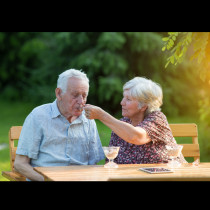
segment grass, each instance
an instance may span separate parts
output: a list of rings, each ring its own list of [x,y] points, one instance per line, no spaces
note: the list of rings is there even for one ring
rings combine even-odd
[[[0,134],[0,181],[9,181],[1,175],[1,171],[6,171],[10,170],[10,158],[9,153],[8,136],[8,132],[10,127],[16,125],[22,125],[26,117],[31,111],[35,107],[33,104],[18,102],[11,103],[7,102],[1,102],[0,105]],[[210,129],[205,128],[200,121],[196,118],[192,116],[193,117],[184,117],[168,118],[169,123],[196,123],[198,126],[198,130],[199,142],[201,157],[201,162],[210,162],[210,136],[209,138]],[[108,146],[111,134],[111,130],[98,120],[96,120],[97,126],[101,140],[103,146]],[[104,164],[104,159],[97,164]],[[178,143],[182,140],[176,139]]]
[[[95,120],[97,125],[98,130],[101,141],[103,146],[108,146],[109,144],[110,139],[111,135],[111,129],[104,125],[101,121],[97,120]]]

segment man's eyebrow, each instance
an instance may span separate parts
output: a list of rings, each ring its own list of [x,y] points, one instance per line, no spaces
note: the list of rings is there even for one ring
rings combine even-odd
[[[72,94],[86,94],[87,96],[88,92],[81,92],[74,90],[76,91],[71,91]]]

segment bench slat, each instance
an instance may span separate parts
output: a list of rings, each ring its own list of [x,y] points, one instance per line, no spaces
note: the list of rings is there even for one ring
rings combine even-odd
[[[2,171],[2,176],[3,176],[9,180],[12,181],[26,181],[26,178],[17,172],[13,171]]]

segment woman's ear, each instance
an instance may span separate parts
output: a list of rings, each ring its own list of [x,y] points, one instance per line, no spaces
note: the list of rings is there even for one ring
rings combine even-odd
[[[144,112],[145,112],[148,107],[149,106],[145,105],[141,107],[141,111]]]
[[[62,98],[61,97],[62,90],[60,88],[56,88],[55,91],[56,97],[59,102]]]

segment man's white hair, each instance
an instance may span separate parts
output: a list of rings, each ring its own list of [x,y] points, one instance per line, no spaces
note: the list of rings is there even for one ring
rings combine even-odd
[[[140,108],[145,105],[149,106],[148,107],[145,113],[145,115],[146,115],[154,111],[159,111],[161,110],[160,107],[162,104],[163,95],[161,86],[157,83],[156,83],[151,80],[141,77],[136,77],[126,83],[125,84],[123,87],[123,91],[128,90],[130,90],[130,94],[131,96],[139,101],[139,108]]]
[[[72,69],[68,69],[70,70],[67,70],[60,74],[57,81],[57,88],[60,88],[61,89],[63,94],[66,92],[69,78],[73,77],[81,79],[87,81],[87,82],[89,86],[89,80],[86,74],[80,70]]]

